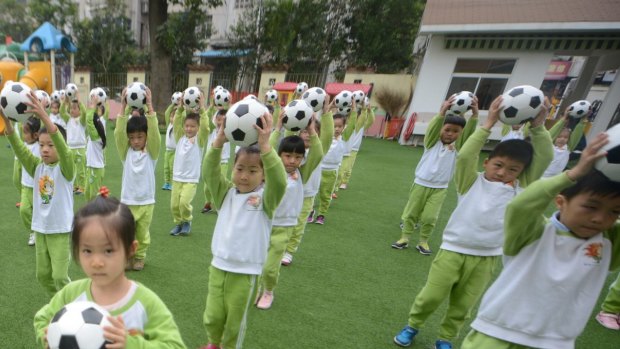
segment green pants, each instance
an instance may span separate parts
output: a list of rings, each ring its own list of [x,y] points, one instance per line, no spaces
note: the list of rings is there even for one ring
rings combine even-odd
[[[482,333],[475,330],[471,330],[465,338],[462,344],[461,349],[535,349],[533,348],[517,344],[516,344],[492,337]]]
[[[172,174],[174,159],[175,154],[175,150],[170,150],[166,149],[164,157],[164,183],[172,183]]]
[[[321,180],[318,194],[319,196],[319,200],[318,211],[317,215],[325,215],[329,208],[332,199],[331,196],[334,190],[338,174],[338,170],[322,170],[321,176]]]
[[[75,166],[76,170],[76,174],[74,184],[74,189],[84,190],[86,186],[86,169],[85,165],[86,163],[86,159],[85,155],[86,149],[84,148],[75,148],[71,149],[73,153]]]
[[[180,224],[184,222],[191,222],[193,218],[192,213],[193,208],[192,206],[192,202],[196,193],[197,185],[196,183],[189,183],[173,181],[172,185],[171,202],[171,208],[174,224]]]
[[[286,248],[286,252],[291,253],[296,252],[300,244],[304,234],[307,222],[307,218],[312,210],[314,202],[314,196],[310,197],[305,197],[303,203],[301,211],[298,220],[297,225],[293,229],[288,243]]]
[[[602,304],[602,311],[607,313],[620,314],[620,273],[615,282],[611,286],[609,290],[607,295]]]
[[[410,239],[415,229],[416,225],[420,224],[420,242],[427,242],[434,228],[447,192],[447,188],[431,188],[419,185],[414,183],[410,191],[409,199],[405,207],[401,218],[404,224],[401,238]]]
[[[205,326],[209,343],[213,344],[224,349],[242,348],[246,324],[247,311],[255,295],[255,289],[256,275],[240,274],[224,271],[210,265],[209,269],[208,292],[206,300],[206,306],[203,317],[203,322]]]
[[[70,261],[70,233],[45,234],[37,232],[35,233],[36,261],[36,277],[39,282],[51,296],[52,296],[70,282],[68,272]]]
[[[17,190],[20,192],[22,187],[21,181],[22,167],[21,162],[17,159],[15,159],[14,162],[12,178],[13,183]]]
[[[426,284],[416,297],[410,311],[408,324],[413,328],[420,329],[431,314],[447,299],[448,303],[448,308],[440,326],[439,339],[450,341],[456,338],[464,322],[469,316],[472,309],[485,291],[493,276],[495,268],[501,256],[493,256],[487,257],[467,255],[440,249],[431,266]]]
[[[338,182],[335,190],[337,190],[341,184],[348,184],[352,173],[352,169],[354,165],[357,155],[358,151],[352,150],[349,156],[344,156],[339,172]]]
[[[212,200],[210,191],[206,184],[206,181],[203,181],[203,188],[205,200],[205,203],[211,203]],[[219,166],[221,166],[221,174],[226,177],[227,177],[228,173],[228,165],[227,163],[223,163]],[[204,163],[203,166],[205,166]]]
[[[138,242],[138,246],[134,258],[144,260],[146,256],[146,252],[150,244],[150,226],[153,216],[154,204],[150,204],[148,205],[129,205],[128,207],[133,214],[136,225],[136,230],[135,237]]]
[[[281,260],[284,254],[293,230],[295,226],[273,226],[271,231],[270,244],[266,261],[263,267],[261,278],[261,283],[262,289],[269,291],[273,291],[277,284],[281,266]]]
[[[33,210],[33,188],[28,187],[23,185],[21,191],[21,196],[20,200],[21,204],[19,210],[20,216],[28,234],[30,234],[31,230]]]
[[[87,175],[87,183],[85,192],[86,200],[89,201],[96,197],[100,188],[102,185],[103,177],[104,179],[105,168],[100,168],[86,167]]]

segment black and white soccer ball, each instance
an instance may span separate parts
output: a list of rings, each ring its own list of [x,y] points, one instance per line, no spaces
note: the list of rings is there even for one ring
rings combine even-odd
[[[352,107],[338,107],[338,113],[342,115],[349,115],[351,113],[352,109]]]
[[[258,98],[253,94],[250,94],[246,95],[243,99],[243,100],[252,99],[258,101]]]
[[[499,118],[503,123],[511,125],[522,124],[535,118],[543,106],[544,100],[544,95],[541,90],[529,85],[521,85],[513,88],[507,91],[502,95],[503,99],[502,105],[503,109],[500,113]]]
[[[352,104],[352,92],[351,92],[347,90],[342,91],[336,95],[335,100],[335,105],[339,108],[343,108],[350,107]]]
[[[452,115],[463,116],[467,111],[471,109],[473,102],[474,98],[474,94],[469,91],[462,91],[454,95],[456,100],[450,105],[447,113]]]
[[[171,97],[171,103],[175,105],[178,105],[181,100],[183,96],[183,92],[177,91],[173,93]]]
[[[278,98],[278,92],[272,88],[265,93],[265,101],[269,103],[273,103],[277,102]]]
[[[77,301],[66,305],[53,316],[47,331],[47,341],[50,349],[96,349],[105,348],[106,342],[103,333],[103,326],[112,326],[107,319],[108,313],[105,309],[92,302],[84,301]]]
[[[312,87],[303,93],[302,98],[312,109],[314,112],[318,112],[319,110],[323,109],[324,104],[327,93],[322,88],[318,87]]]
[[[358,107],[361,107],[365,97],[365,93],[364,92],[360,90],[357,90],[353,92],[353,99]]]
[[[600,159],[595,163],[595,167],[611,180],[616,182],[620,182],[620,123],[610,128],[606,132],[608,135],[608,143],[601,150],[607,152],[606,156]]]
[[[138,109],[142,109],[146,103],[146,87],[143,83],[139,82],[133,82],[127,87],[126,94],[126,101],[128,106]]]
[[[216,91],[214,95],[214,102],[215,106],[222,107],[226,107],[230,104],[232,97],[232,96],[228,90],[224,89],[219,89],[221,90]]]
[[[282,120],[282,124],[285,129],[295,132],[300,131],[306,128],[311,120],[313,114],[313,110],[309,104],[305,101],[301,99],[297,99],[290,102],[284,109],[284,115]]]
[[[60,89],[62,90],[59,90],[61,100],[64,100],[66,97],[66,91],[64,89]]]
[[[368,107],[370,104],[370,100],[368,96],[367,95],[364,99],[364,107]]]
[[[191,108],[196,108],[199,104],[200,103],[201,93],[199,88],[195,86],[193,86],[186,89],[183,94],[183,103],[186,107]]]
[[[260,117],[264,115],[268,111],[266,107],[256,99],[246,98],[230,106],[226,114],[226,119],[224,131],[227,139],[233,144],[242,147],[250,146],[258,141],[258,133],[254,126],[255,124],[262,128],[262,124]]]
[[[51,101],[54,102],[61,102],[61,95],[60,90],[54,90],[50,96]]]
[[[213,92],[214,95],[217,91],[225,89],[222,85],[218,85],[213,89],[212,93]]]
[[[66,97],[68,97],[70,101],[73,101],[77,99],[78,88],[76,84],[72,83],[70,83],[65,86]]]
[[[42,90],[37,90],[36,89],[35,94],[37,98],[44,108],[48,108],[51,102],[50,96],[49,95],[46,91]]]
[[[31,103],[29,96],[32,90],[26,85],[19,82],[14,82],[9,80],[5,83],[4,87],[0,93],[0,104],[6,117],[10,120],[22,123],[27,121],[27,120],[32,114],[25,111],[29,109],[27,103]]]
[[[301,96],[308,88],[308,84],[305,82],[301,82],[296,86],[295,91],[298,96]]]
[[[107,99],[107,95],[104,89],[100,87],[96,87],[91,90],[89,95],[91,99],[94,98],[98,106],[104,103],[105,103]]]
[[[591,108],[591,103],[586,100],[580,100],[571,104],[568,109],[568,115],[573,118],[581,118],[585,116],[590,112]]]

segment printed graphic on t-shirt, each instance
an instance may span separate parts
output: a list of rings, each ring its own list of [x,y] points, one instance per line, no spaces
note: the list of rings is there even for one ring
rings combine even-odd
[[[54,191],[54,182],[52,178],[46,175],[44,175],[40,177],[39,182],[39,193],[43,204],[49,204],[51,201],[53,197]]]
[[[589,257],[597,263],[595,264],[599,264],[602,259],[602,256],[603,244],[599,242],[600,243],[591,243],[582,250],[585,250],[585,256]]]
[[[262,199],[261,198],[259,195],[252,195],[250,196],[249,196],[246,202],[246,206],[247,205],[249,210],[257,210],[260,208]]]

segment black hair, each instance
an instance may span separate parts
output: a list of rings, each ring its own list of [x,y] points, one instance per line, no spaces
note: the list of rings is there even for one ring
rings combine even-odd
[[[445,116],[443,124],[449,124],[459,126],[462,128],[464,128],[466,124],[466,120],[463,117],[455,115],[448,115],[446,116]]]
[[[187,113],[186,117],[184,121],[184,122],[188,120],[195,120],[198,125],[200,125],[200,116],[198,113],[194,112],[191,112]]]
[[[569,200],[581,193],[587,193],[598,196],[607,197],[620,197],[620,182],[616,182],[611,180],[601,172],[593,168],[590,173],[577,181],[576,184],[561,191],[560,194]]]
[[[221,109],[217,110],[217,111],[215,115],[218,116],[225,116],[228,110],[226,109]]]
[[[338,113],[337,113],[333,115],[333,118],[334,120],[341,119],[343,120],[343,124],[346,125],[347,117],[346,115]]]
[[[238,159],[241,154],[254,155],[258,155],[260,158],[260,149],[259,147],[255,145],[250,145],[252,146],[238,148],[240,149],[239,150],[236,154],[234,163],[235,165]],[[262,168],[262,159],[260,162]]]
[[[270,114],[273,114],[275,109],[274,110],[274,106],[269,104],[268,104],[266,105],[265,105],[268,110]]]
[[[89,218],[94,217],[98,218],[109,240],[119,239],[124,248],[126,259],[131,258],[130,249],[135,237],[136,224],[133,215],[127,206],[115,198],[109,197],[98,196],[92,200],[76,212],[74,217],[71,237],[72,241],[72,252],[76,261],[79,263],[79,247],[81,234]],[[110,235],[115,234],[114,239]]]
[[[59,107],[60,109],[60,102],[58,101],[53,101],[50,103],[50,107],[54,106],[54,104],[56,104],[58,109]]]
[[[147,133],[148,131],[148,125],[146,117],[141,115],[142,116],[133,116],[129,118],[127,124],[126,129],[126,133],[129,134],[141,132]]]
[[[105,129],[105,127],[102,121],[101,122],[101,118],[98,114],[96,110],[93,114],[93,123],[96,130],[102,142],[102,148],[105,149],[107,141]]]
[[[26,130],[30,133],[37,133],[40,131],[41,127],[41,122],[39,118],[32,116],[30,116],[23,125]]]
[[[302,138],[296,135],[292,135],[284,138],[281,141],[278,150],[278,155],[281,155],[283,152],[299,154],[305,155],[305,147],[304,142]]]
[[[518,139],[511,139],[498,143],[488,156],[488,159],[491,159],[495,157],[507,157],[515,161],[519,162],[523,164],[525,169],[531,164],[533,156],[533,148],[531,144],[526,141]]]
[[[58,132],[60,132],[64,140],[66,141],[67,137],[66,135],[66,131],[64,127],[58,124],[55,124],[58,130]],[[48,131],[46,127],[41,127],[39,131],[39,135],[44,134],[48,134]]]

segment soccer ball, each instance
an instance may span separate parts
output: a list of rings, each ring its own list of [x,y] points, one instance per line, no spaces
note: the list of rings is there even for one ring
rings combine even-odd
[[[171,97],[171,103],[175,105],[178,105],[181,100],[183,96],[183,92],[182,92],[176,91],[178,92],[174,92]]]
[[[338,113],[342,115],[349,115],[351,113],[352,109],[351,107],[339,107],[338,109]]]
[[[217,91],[225,89],[223,86],[219,85],[218,85],[213,89],[213,93],[214,95]]]
[[[138,109],[142,109],[146,103],[146,87],[143,83],[139,82],[134,82],[128,86],[126,92],[126,101],[128,106]]]
[[[29,108],[27,104],[31,102],[29,95],[31,91],[30,87],[20,82],[14,82],[10,80],[6,82],[4,87],[0,93],[0,105],[1,105],[5,116],[10,120],[23,123],[33,114],[31,113],[25,113]]]
[[[59,90],[61,100],[64,100],[66,96],[66,91],[64,89],[60,89],[62,90]]]
[[[352,103],[352,92],[345,90],[342,91],[336,95],[335,99],[335,103],[338,108],[341,108],[350,107]]]
[[[261,103],[255,99],[247,98],[232,105],[226,114],[226,119],[224,132],[228,140],[233,144],[242,147],[250,146],[258,141],[258,131],[252,126],[255,125],[262,127],[262,123],[260,117],[267,112],[267,108]]]
[[[195,108],[199,105],[200,99],[200,89],[197,87],[193,86],[186,89],[183,94],[183,102],[185,106],[191,108]]]
[[[502,95],[503,99],[502,105],[503,109],[500,113],[499,118],[503,123],[511,125],[522,124],[536,117],[543,105],[544,101],[544,95],[540,90],[532,86],[527,85],[523,85],[512,88]]]
[[[580,100],[571,104],[568,109],[568,115],[573,118],[580,118],[587,115],[589,113],[591,106],[590,102],[586,100]]]
[[[219,107],[227,107],[229,104],[231,100],[231,95],[229,91],[225,89],[221,89],[217,91],[216,91],[214,95],[214,104]]]
[[[365,97],[365,93],[363,91],[359,90],[353,92],[353,100],[355,100],[356,105],[358,108],[361,107],[362,103],[363,102]]]
[[[91,90],[89,95],[92,100],[93,96],[97,102],[97,106],[98,105],[104,104],[107,99],[107,95],[104,89],[100,87],[97,87]]]
[[[53,316],[47,331],[47,341],[50,349],[94,349],[105,348],[105,345],[110,342],[105,340],[103,333],[103,326],[111,326],[111,323],[107,320],[108,312],[104,309],[93,302],[83,301],[77,301],[66,305]]]
[[[36,93],[34,94],[38,97],[37,98],[44,108],[48,108],[51,102],[50,97],[46,91],[42,90],[38,90],[34,92]]]
[[[370,100],[368,96],[367,95],[364,99],[364,106],[367,107],[370,105]]]
[[[322,88],[318,87],[314,87],[309,89],[303,94],[302,99],[311,107],[314,112],[317,112],[323,108],[326,96],[326,92]]]
[[[297,95],[301,96],[308,88],[308,84],[305,82],[300,82],[296,87],[295,91]]]
[[[61,94],[59,90],[54,90],[50,96],[50,98],[52,102],[61,102]]]
[[[72,101],[73,101],[77,99],[77,95],[78,89],[76,85],[72,83],[70,83],[65,86],[66,96]]]
[[[616,124],[616,125],[607,130],[608,138],[609,142],[601,150],[607,152],[607,155],[596,162],[595,167],[611,180],[613,181],[620,182],[620,124]]]
[[[311,119],[313,112],[313,110],[308,103],[301,99],[290,101],[290,103],[284,108],[284,115],[282,120],[282,124],[285,129],[295,132],[305,129],[308,125]]]
[[[252,99],[258,101],[258,99],[255,95],[251,94],[249,94],[242,99],[244,100]]]
[[[466,111],[471,109],[474,97],[473,93],[468,91],[462,91],[454,95],[455,97],[453,104],[451,104],[448,110],[448,114],[462,116],[466,113]]]
[[[278,97],[278,92],[275,90],[271,89],[266,92],[265,97],[266,102],[273,103],[274,103],[277,101]]]

